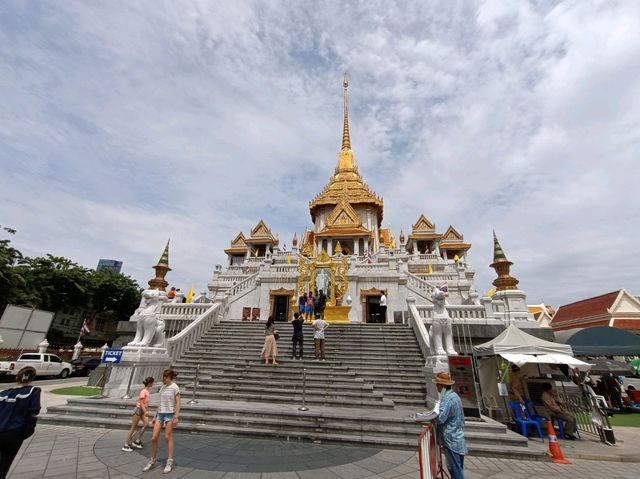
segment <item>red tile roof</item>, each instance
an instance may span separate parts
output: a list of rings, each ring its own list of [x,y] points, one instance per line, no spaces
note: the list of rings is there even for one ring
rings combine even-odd
[[[573,320],[607,314],[607,310],[611,307],[618,296],[620,291],[619,290],[605,294],[599,296],[560,306],[552,320],[552,325],[568,321]]]

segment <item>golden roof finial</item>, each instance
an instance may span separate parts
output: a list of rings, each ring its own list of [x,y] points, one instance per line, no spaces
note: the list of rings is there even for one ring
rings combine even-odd
[[[344,115],[343,132],[342,145],[341,149],[351,149],[350,140],[349,126],[348,121],[348,96],[347,92],[348,86],[348,77],[345,71],[343,83],[344,91]]]

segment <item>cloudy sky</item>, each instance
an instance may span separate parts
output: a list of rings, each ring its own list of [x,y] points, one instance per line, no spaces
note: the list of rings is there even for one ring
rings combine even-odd
[[[473,1],[234,2],[150,1],[59,2],[15,1],[0,4],[0,223],[17,229],[12,242],[27,255],[54,253],[94,268],[99,257],[124,260],[124,271],[145,285],[167,239],[171,237],[171,281],[186,289],[193,281],[200,290],[210,279],[214,265],[225,261],[223,250],[240,229],[247,233],[261,218],[290,246],[292,234],[311,226],[307,202],[324,187],[337,162],[341,137],[342,73],[349,71],[352,144],[361,174],[385,202],[384,225],[405,233],[422,212],[443,232],[452,223],[473,246],[470,254],[480,292],[488,290],[493,279],[491,230],[495,229],[530,302],[566,303],[623,287],[640,294],[640,172],[640,1]]]

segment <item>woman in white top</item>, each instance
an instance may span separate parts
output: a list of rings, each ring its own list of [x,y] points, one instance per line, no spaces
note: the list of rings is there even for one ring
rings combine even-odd
[[[161,430],[164,426],[165,430],[164,436],[167,444],[167,462],[163,472],[168,474],[173,468],[173,440],[172,436],[173,428],[178,424],[180,409],[180,391],[178,386],[173,381],[177,374],[171,370],[164,370],[162,379],[163,385],[160,389],[160,404],[154,421],[154,425],[151,442],[151,457],[143,471],[149,471],[155,466],[157,453],[158,441]]]

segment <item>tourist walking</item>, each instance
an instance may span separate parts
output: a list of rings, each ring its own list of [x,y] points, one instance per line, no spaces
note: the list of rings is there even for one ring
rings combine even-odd
[[[315,360],[325,360],[325,330],[329,327],[329,323],[327,323],[323,318],[317,318],[313,323],[314,334],[314,338]]]
[[[304,322],[299,313],[294,313],[294,318],[292,322],[293,329],[292,342],[292,348],[291,359],[295,358],[301,360],[303,359],[303,345],[304,341],[303,334],[303,326]],[[298,355],[296,355],[296,349],[298,349]]]
[[[133,448],[142,449],[143,445],[141,441],[142,437],[148,426],[148,410],[150,395],[150,389],[154,383],[154,377],[147,377],[143,382],[144,387],[140,392],[137,400],[132,419],[131,426],[122,450],[126,452],[132,452]],[[144,424],[138,434],[137,439],[132,442],[132,438],[141,419]]]
[[[447,466],[451,479],[464,479],[463,469],[464,463],[464,458],[467,452],[466,442],[464,435],[464,415],[460,397],[450,387],[456,382],[450,378],[449,373],[441,372],[431,381],[436,384],[437,390],[440,396],[439,413],[437,421],[440,427],[441,438],[444,449]]]
[[[387,298],[383,291],[380,297],[379,307],[380,305],[380,312],[382,319],[382,323],[386,323],[387,300]]]
[[[306,320],[307,319],[311,322],[313,319],[314,303],[314,299],[313,292],[309,291],[307,295],[307,301],[305,311]]]
[[[36,378],[36,370],[29,365],[19,370],[16,377],[16,387],[0,392],[0,479],[5,479],[10,467],[24,440],[30,437],[34,433],[39,412],[41,407],[40,400],[41,392],[40,388],[30,384]]]
[[[160,389],[160,403],[155,417],[153,422],[154,426],[151,441],[151,445],[150,458],[147,464],[143,469],[144,473],[150,470],[156,465],[158,442],[161,430],[165,429],[164,436],[167,446],[167,461],[163,473],[167,473],[171,472],[174,466],[173,453],[174,444],[172,435],[174,427],[178,426],[181,402],[180,390],[173,380],[177,374],[172,370],[168,369],[163,372],[162,380],[163,384]]]
[[[269,364],[269,358],[273,359],[271,363],[275,365],[280,364],[276,361],[277,357],[277,344],[276,335],[278,334],[275,328],[275,322],[273,316],[269,316],[269,317],[265,326],[265,337],[263,347],[261,353],[261,358],[264,358],[265,364]]]
[[[544,383],[542,387],[543,391],[541,398],[543,404],[547,410],[550,416],[554,416],[565,422],[564,429],[565,439],[574,440],[576,439],[575,433],[576,419],[572,414],[565,410],[565,403],[558,398],[556,393],[550,383]]]

